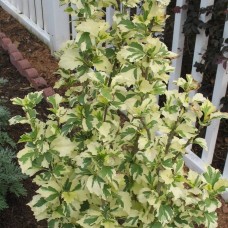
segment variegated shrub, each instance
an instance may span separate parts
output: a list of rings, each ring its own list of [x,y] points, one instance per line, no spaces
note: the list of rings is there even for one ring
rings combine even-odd
[[[76,7],[68,7],[67,12],[77,19],[76,23],[77,39],[68,42],[60,53],[59,72],[61,79],[57,82],[56,87],[64,86],[67,90],[64,96],[57,95],[47,98],[52,107],[46,120],[41,120],[35,108],[42,98],[41,92],[29,93],[24,99],[16,98],[12,100],[14,104],[22,106],[26,116],[17,116],[11,119],[11,123],[25,123],[31,125],[31,131],[21,136],[20,142],[26,142],[25,148],[18,153],[19,162],[24,173],[33,177],[39,188],[30,205],[37,220],[47,219],[50,227],[91,227],[96,228],[129,227],[157,228],[176,227],[187,228],[202,224],[208,227],[216,227],[216,209],[220,204],[216,197],[228,186],[228,182],[222,179],[219,171],[207,166],[205,174],[199,175],[184,166],[183,156],[186,152],[186,147],[191,144],[198,144],[206,149],[205,139],[197,137],[199,130],[195,127],[195,123],[201,128],[210,124],[211,120],[228,116],[217,111],[210,101],[198,93],[191,98],[189,92],[199,87],[189,74],[176,82],[183,92],[167,91],[168,73],[173,70],[169,63],[175,55],[167,50],[167,47],[153,35],[161,31],[166,18],[164,10],[169,0],[145,0],[142,4],[140,0],[122,1],[111,0],[61,0],[62,3],[76,5]],[[115,7],[112,27],[105,21],[105,7]],[[129,8],[140,7],[141,14],[128,16]],[[159,106],[157,100],[158,95],[163,95],[164,104]]]

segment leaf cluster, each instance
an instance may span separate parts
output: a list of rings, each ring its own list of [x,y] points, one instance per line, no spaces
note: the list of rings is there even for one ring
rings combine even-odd
[[[25,147],[17,154],[23,173],[35,178],[34,182],[40,187],[30,204],[37,220],[47,219],[50,227],[92,227],[96,228],[125,227],[159,228],[176,227],[192,227],[203,224],[207,227],[216,227],[216,209],[220,204],[216,197],[228,186],[227,181],[222,179],[219,171],[207,166],[203,175],[199,175],[193,171],[185,168],[183,157],[186,153],[186,147],[192,144],[198,144],[203,147],[207,147],[205,140],[198,137],[199,131],[193,123],[197,123],[202,127],[209,125],[214,118],[227,118],[228,114],[217,111],[211,102],[198,93],[193,97],[189,97],[189,92],[200,87],[190,75],[175,82],[183,91],[167,91],[168,74],[173,70],[170,65],[171,61],[176,55],[168,51],[166,46],[154,35],[162,30],[166,19],[165,10],[168,0],[145,0],[142,5],[140,0],[118,2],[114,0],[105,1],[85,0],[62,0],[61,2],[68,5],[67,12],[76,17],[76,28],[77,36],[76,40],[67,42],[60,54],[59,71],[61,77],[55,86],[68,88],[64,96],[57,94],[47,99],[50,104],[50,113],[45,121],[40,119],[35,107],[42,99],[42,92],[29,93],[26,97],[13,99],[13,103],[22,107],[25,112],[25,116],[16,116],[10,119],[11,124],[30,124],[32,130],[22,135],[19,142],[26,142]],[[106,22],[104,8],[109,6],[115,9],[112,26]],[[163,106],[158,105],[158,95],[163,95],[165,99]],[[142,14],[128,14],[138,6]]]

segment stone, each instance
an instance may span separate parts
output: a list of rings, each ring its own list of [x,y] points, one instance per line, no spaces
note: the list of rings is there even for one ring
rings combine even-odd
[[[6,51],[8,51],[9,45],[13,43],[12,42],[10,38],[5,38],[7,37],[1,39],[1,44],[2,48]]]
[[[37,90],[43,89],[47,87],[48,86],[46,81],[43,77],[39,77],[37,78],[33,78],[31,81],[32,86]]]
[[[27,59],[24,59],[16,62],[16,67],[19,72],[22,76],[26,77],[26,75],[25,70],[26,70],[32,67],[30,63]]]
[[[2,39],[5,38],[6,38],[6,37],[5,33],[0,32],[0,46],[2,46]]]
[[[16,52],[18,52],[17,46],[14,44],[9,44],[8,49],[8,53],[10,54]]]
[[[16,68],[17,66],[17,62],[21,60],[23,60],[23,58],[22,54],[18,51],[19,52],[14,52],[10,54],[10,61]]]
[[[49,97],[50,96],[54,95],[55,93],[54,89],[52,87],[48,87],[48,88],[43,89],[43,95],[45,99]]]
[[[39,76],[39,75],[36,69],[35,68],[32,68],[24,70],[24,75],[30,83],[32,83],[32,79],[38,78]]]

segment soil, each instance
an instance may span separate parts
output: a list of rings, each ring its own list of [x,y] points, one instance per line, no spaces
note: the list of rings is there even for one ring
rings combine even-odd
[[[7,13],[0,7],[0,31],[5,33],[7,37],[9,37],[12,41],[18,48],[24,57],[27,58],[33,67],[36,68],[43,78],[45,78],[50,86],[53,86],[58,77],[57,75],[53,75],[56,71],[58,67],[58,63],[55,58],[51,54],[49,48],[45,45],[35,36],[29,32],[17,21],[13,17]]]
[[[0,7],[0,31],[5,33],[9,37],[10,37],[15,44],[17,44],[19,49],[22,53],[30,62],[42,75],[47,81],[49,85],[53,86],[58,77],[55,73],[57,71],[58,63],[56,59],[51,54],[49,48],[45,45],[29,32],[11,16],[8,14]],[[34,217],[30,209],[26,204],[30,201],[37,188],[33,183],[31,179],[24,180],[24,185],[28,192],[27,196],[18,198],[11,195],[8,196],[8,200],[9,208],[0,213],[0,228],[46,228],[47,226],[46,221],[37,222]],[[27,80],[21,76],[11,64],[8,56],[0,47],[0,76],[8,80],[7,85],[0,92],[0,98],[6,101],[5,105],[9,108],[13,116],[23,114],[22,110],[18,107],[11,104],[10,99],[14,97],[23,97],[28,93],[35,90],[30,87],[30,86]],[[221,199],[223,206],[218,210],[219,222],[219,228],[228,228],[228,205]],[[27,131],[29,126],[23,125],[24,126],[15,125],[11,127],[9,132],[16,142],[18,140],[21,133]],[[221,158],[219,153],[220,149],[224,147],[224,140],[228,140],[220,134],[218,141],[222,141],[217,148],[219,148],[218,152],[216,152],[216,156],[220,157],[220,158],[224,164],[224,158]],[[47,105],[44,101],[39,108],[46,111]],[[18,150],[24,146],[19,144]],[[222,211],[227,208],[226,214]],[[171,43],[170,38],[169,41]],[[219,160],[220,164],[221,160]]]
[[[47,227],[45,222],[41,222],[37,223],[30,208],[26,204],[31,201],[33,195],[35,195],[35,190],[38,188],[33,184],[31,179],[26,179],[23,184],[27,191],[27,196],[18,198],[13,195],[7,195],[7,201],[9,208],[0,213],[0,228],[31,228],[36,227],[42,228]],[[9,60],[8,54],[6,53],[0,47],[0,77],[8,80],[5,87],[1,87],[0,94],[0,98],[3,103],[10,111],[12,116],[17,115],[24,115],[20,107],[11,104],[10,99],[17,96],[22,98],[28,93],[34,91],[29,85],[27,80],[21,76],[11,64]],[[8,132],[13,139],[17,142],[20,136],[21,132],[28,131],[28,126],[24,125],[12,125],[8,130]],[[18,145],[17,152],[24,146],[22,145]],[[46,108],[46,104],[41,104],[42,108],[45,109]]]

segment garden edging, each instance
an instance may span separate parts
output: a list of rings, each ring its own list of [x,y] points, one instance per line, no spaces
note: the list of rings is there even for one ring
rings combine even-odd
[[[15,44],[12,43],[11,39],[6,36],[5,33],[0,32],[0,44],[3,49],[3,50],[7,52],[10,58],[10,61],[12,64],[17,70],[21,76],[26,78],[31,86],[37,90],[38,91],[42,91],[45,98],[45,99],[50,96],[54,95],[55,93],[54,89],[50,86],[49,86],[47,82],[39,73],[36,68],[35,68],[30,64],[29,60],[25,59],[21,53],[18,49]]]

